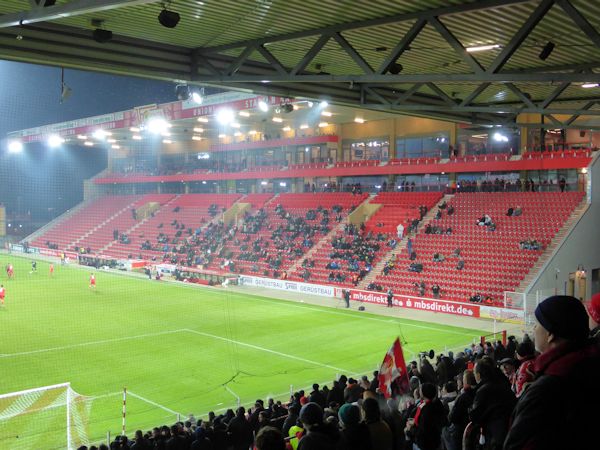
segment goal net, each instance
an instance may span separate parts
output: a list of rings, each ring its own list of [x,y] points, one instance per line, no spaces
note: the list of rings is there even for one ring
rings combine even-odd
[[[91,405],[91,399],[80,395],[72,390],[69,383],[59,384],[0,395],[0,448],[13,450],[26,449],[65,449],[72,450],[88,442],[87,435],[88,421]]]

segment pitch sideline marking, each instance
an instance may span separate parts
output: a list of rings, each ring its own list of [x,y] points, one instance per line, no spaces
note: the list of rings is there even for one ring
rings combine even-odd
[[[137,398],[140,400],[164,410],[172,414],[177,415],[184,416],[184,415],[164,406],[149,399],[141,396],[132,392],[133,391],[127,391],[128,395],[130,395],[135,398]]]
[[[307,359],[277,351],[256,345],[234,340],[212,334],[190,329],[185,329],[185,331],[203,336],[228,342],[273,354],[307,363],[318,366],[323,367],[329,368],[334,370],[344,372],[348,372],[348,370],[326,364],[321,363]]]
[[[117,338],[86,342],[68,345],[49,348],[13,353],[0,355],[0,358],[5,358],[17,356],[22,356],[56,351],[101,344],[110,343],[143,338],[179,333],[186,331],[185,329],[180,329],[176,330],[171,330],[160,332],[143,334],[139,335]]]

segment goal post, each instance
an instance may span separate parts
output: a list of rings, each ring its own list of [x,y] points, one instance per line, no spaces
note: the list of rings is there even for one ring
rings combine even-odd
[[[0,448],[13,449],[17,450],[21,449],[40,448],[52,449],[57,448],[72,450],[83,444],[87,444],[87,434],[88,422],[91,405],[91,399],[80,395],[71,388],[70,383],[63,383],[54,385],[35,388],[0,395]]]

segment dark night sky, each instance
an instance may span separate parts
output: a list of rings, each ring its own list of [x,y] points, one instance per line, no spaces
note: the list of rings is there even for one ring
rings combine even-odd
[[[99,148],[74,148],[50,149],[41,144],[27,145],[24,152],[16,155],[6,153],[6,132],[80,118],[129,109],[136,106],[152,103],[162,103],[175,100],[173,83],[164,82],[70,70],[65,71],[65,83],[73,89],[72,96],[64,103],[60,105],[60,69],[5,61],[0,61],[0,136],[2,144],[0,151],[0,201],[6,205],[9,213],[30,211],[34,218],[43,219],[65,210],[81,201],[83,197],[83,180],[92,176],[106,167],[106,151]],[[48,209],[54,211],[49,215]]]

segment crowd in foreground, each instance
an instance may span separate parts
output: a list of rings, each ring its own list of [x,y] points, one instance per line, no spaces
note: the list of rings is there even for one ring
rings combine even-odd
[[[456,355],[420,355],[419,359],[408,364],[404,393],[385,398],[377,371],[370,380],[366,375],[359,380],[342,376],[329,387],[315,384],[311,392],[298,391],[286,405],[269,399],[266,405],[260,399],[248,410],[242,407],[218,416],[211,412],[206,420],[197,420],[191,414],[185,422],[155,428],[147,432],[137,431],[133,440],[121,435],[109,445],[93,446],[89,450],[127,449],[204,450],[372,450],[545,449],[596,449],[600,399],[597,379],[600,372],[600,294],[596,294],[587,307],[574,297],[552,296],[540,303],[535,311],[536,324],[533,339],[526,335],[519,341],[511,336],[505,345],[501,342],[475,344]]]

